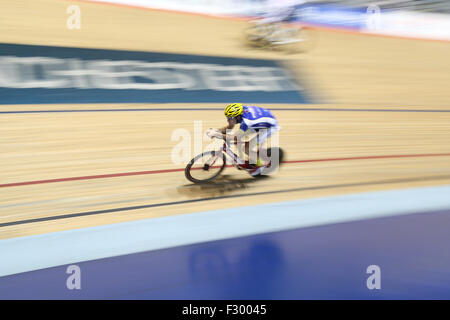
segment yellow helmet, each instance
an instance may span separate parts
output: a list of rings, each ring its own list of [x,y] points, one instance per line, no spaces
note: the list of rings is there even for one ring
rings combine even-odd
[[[226,117],[236,117],[243,114],[244,110],[243,109],[243,105],[240,103],[232,103],[225,108],[224,113]]]

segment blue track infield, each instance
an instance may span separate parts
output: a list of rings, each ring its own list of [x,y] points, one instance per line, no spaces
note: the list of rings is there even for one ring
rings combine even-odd
[[[263,234],[140,253],[80,263],[82,281],[80,290],[67,290],[66,285],[66,266],[57,267],[0,278],[0,299],[7,299],[450,299],[450,254],[448,246],[450,242],[450,210],[352,222]],[[369,265],[378,265],[381,271],[381,289],[368,290],[366,283],[369,276],[366,272]]]

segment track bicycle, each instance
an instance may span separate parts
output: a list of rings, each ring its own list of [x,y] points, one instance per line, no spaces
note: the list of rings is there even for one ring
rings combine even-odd
[[[223,140],[223,145],[218,149],[204,152],[194,157],[187,165],[185,169],[185,175],[188,180],[194,183],[204,183],[209,182],[217,178],[223,171],[227,165],[227,155],[231,163],[230,167],[233,166],[239,170],[244,170],[250,173],[258,167],[248,161],[241,159],[236,153],[232,151],[229,140],[221,138],[215,137],[214,138]],[[261,172],[257,177],[265,176],[276,171],[282,162],[283,156],[283,150],[278,147],[273,147],[266,149],[261,149],[260,152],[265,163]],[[241,144],[246,142],[237,142]]]

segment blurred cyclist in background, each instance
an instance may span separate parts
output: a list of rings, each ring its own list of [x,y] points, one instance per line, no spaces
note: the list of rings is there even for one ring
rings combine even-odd
[[[227,118],[228,125],[217,130],[211,129],[207,130],[207,135],[211,137],[215,136],[226,139],[231,137],[226,135],[229,134],[236,124],[240,124],[239,129],[236,133],[230,136],[236,138],[234,142],[240,142],[244,136],[251,136],[254,132],[256,135],[249,140],[244,142],[245,146],[245,154],[250,157],[249,163],[255,165],[255,168],[249,173],[253,176],[256,176],[260,174],[265,165],[263,160],[260,156],[260,147],[272,134],[280,129],[277,120],[269,110],[261,107],[253,106],[245,106],[240,103],[233,103],[225,107],[224,113]],[[252,146],[257,146],[257,152],[256,150],[257,159],[255,163],[249,155]]]
[[[257,19],[252,21],[260,30],[260,37],[274,44],[282,44],[300,40],[294,38],[295,37],[294,33],[290,34],[282,31],[281,27],[295,18],[297,6],[305,4],[307,0],[266,0],[265,12]],[[296,31],[300,30],[300,28],[297,24]],[[259,40],[255,38],[251,40]]]

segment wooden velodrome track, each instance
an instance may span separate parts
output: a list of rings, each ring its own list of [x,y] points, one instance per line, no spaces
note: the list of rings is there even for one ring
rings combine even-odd
[[[174,129],[184,128],[192,132],[195,120],[204,120],[203,128],[223,126],[224,122],[222,111],[190,111],[0,114],[0,239],[127,221],[254,204],[366,191],[444,184],[450,183],[450,46],[447,42],[400,39],[315,29],[317,45],[311,52],[293,56],[272,52],[253,51],[243,48],[239,40],[246,22],[183,14],[62,0],[2,0],[0,4],[0,42],[216,55],[224,56],[285,59],[291,68],[300,75],[320,104],[310,105],[269,105],[274,108],[308,108],[316,110],[280,110],[275,113],[282,127],[280,143],[287,152],[288,162],[276,176],[256,182],[234,169],[226,169],[226,178],[210,186],[193,186],[184,178],[183,165],[171,163],[171,152],[176,143],[170,139]],[[80,6],[82,15],[82,30],[66,29],[67,6],[74,3]],[[9,106],[1,105],[1,111],[40,109],[91,109],[92,105],[69,105]],[[96,106],[108,109],[167,107],[192,108],[193,104],[115,104]],[[223,108],[222,104],[196,104],[197,108]],[[183,201],[221,196],[232,196],[205,201]],[[354,111],[336,111],[340,108],[358,109]],[[121,211],[117,208],[144,207]],[[423,112],[419,110],[441,110],[441,112]]]

